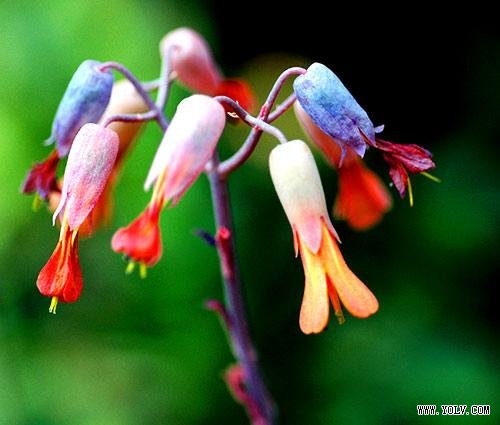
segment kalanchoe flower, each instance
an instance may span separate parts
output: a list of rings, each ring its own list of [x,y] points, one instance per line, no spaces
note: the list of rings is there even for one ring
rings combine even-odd
[[[354,274],[347,266],[338,247],[338,237],[329,219],[323,190],[318,171],[311,152],[304,142],[297,140],[275,147],[270,156],[270,169],[273,182],[293,231],[296,254],[300,251],[305,275],[305,288],[300,315],[300,328],[305,333],[319,333],[326,327],[329,316],[328,298],[330,298],[336,315],[341,324],[344,320],[341,302],[353,316],[364,318],[378,311],[378,303],[374,295]]]
[[[160,44],[160,51],[162,55],[170,54],[173,70],[177,79],[190,90],[211,96],[223,95],[231,98],[236,101],[246,110],[251,110],[255,102],[255,97],[248,84],[242,80],[234,79],[225,79],[214,59],[208,44],[200,34],[189,28],[180,28],[166,34]]]
[[[65,157],[69,151],[74,138],[81,127],[87,123],[97,123],[106,109],[111,94],[113,83],[113,75],[110,70],[102,71],[99,68],[100,62],[93,60],[86,60],[80,65],[71,79],[57,110],[54,121],[52,125],[52,132],[49,142],[55,141],[59,157]]]
[[[416,145],[408,145],[396,144],[376,138],[376,133],[383,131],[383,126],[374,127],[366,112],[360,106],[334,73],[322,64],[316,63],[309,67],[306,73],[298,77],[294,83],[294,91],[301,106],[319,128],[331,137],[341,148],[339,167],[340,167],[349,147],[362,158],[368,145],[383,151],[383,156],[390,168],[390,177],[403,198],[409,183],[408,173],[422,173],[435,167],[430,152]]]
[[[28,173],[21,187],[21,192],[26,194],[35,193],[43,200],[48,200],[49,196],[52,192],[59,192],[59,187],[56,180],[56,172],[59,161],[59,157],[56,150],[53,150],[43,162],[36,163]]]
[[[364,165],[362,160],[350,148],[346,148],[346,154],[341,167],[339,167],[341,154],[341,148],[332,138],[316,126],[297,101],[294,108],[298,120],[307,134],[324,155],[328,163],[338,171],[338,195],[335,202],[334,213],[336,218],[346,220],[351,227],[357,230],[366,230],[379,222],[392,205],[390,194],[378,176]]]
[[[43,295],[53,297],[48,311],[55,313],[58,302],[74,302],[79,298],[82,288],[82,278],[78,256],[78,238],[79,228],[92,210],[101,194],[114,163],[119,145],[118,137],[114,131],[95,124],[86,124],[80,130],[76,136],[68,158],[60,202],[54,214],[53,221],[61,214],[62,222],[59,241],[51,257],[39,274],[37,281],[37,287]]]
[[[174,206],[202,172],[205,166],[212,156],[225,124],[225,114],[224,109],[218,102],[211,98],[203,95],[193,95],[179,103],[177,110],[169,126],[157,151],[145,183],[145,189],[148,190],[155,183],[151,201],[141,215],[128,226],[117,231],[112,240],[112,247],[114,251],[123,253],[131,260],[132,264],[138,262],[141,266],[141,274],[144,275],[145,266],[153,266],[161,257],[162,247],[160,233],[158,226],[159,214],[164,205],[168,203]]]

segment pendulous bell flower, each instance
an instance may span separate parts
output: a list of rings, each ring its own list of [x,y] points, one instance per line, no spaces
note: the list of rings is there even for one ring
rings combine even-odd
[[[376,134],[383,130],[383,126],[374,127],[367,114],[361,107],[347,89],[333,72],[325,66],[319,63],[313,63],[306,72],[294,81],[294,91],[301,106],[314,123],[337,143],[341,150],[339,164],[341,168],[349,147],[360,157],[363,157],[368,145],[382,152],[383,157],[390,167],[389,174],[394,184],[403,198],[407,188],[411,187],[408,173],[421,173],[433,169],[435,165],[431,158],[432,154],[428,151],[416,145],[409,145],[397,144],[376,138]],[[411,192],[409,201],[412,202]]]
[[[298,102],[294,102],[294,109],[297,119],[306,133],[323,154],[328,163],[338,171],[338,193],[334,207],[334,216],[338,219],[344,219],[353,228],[357,230],[366,230],[380,222],[384,215],[392,207],[392,201],[389,193],[382,181],[374,172],[367,168],[363,161],[352,149],[347,147],[345,157],[340,168],[341,149],[334,139],[317,127]]]
[[[322,186],[318,171],[311,152],[305,143],[298,139],[278,146],[272,150],[269,160],[271,175],[275,188],[292,228],[296,255],[300,252],[305,273],[305,287],[299,322],[301,330],[307,334],[320,332],[326,327],[329,317],[329,298],[340,324],[344,322],[341,304],[354,316],[364,319],[378,311],[378,302],[372,293],[347,266],[338,247],[338,237],[329,218]]]
[[[95,124],[85,124],[77,134],[70,151],[64,177],[64,181],[59,204],[53,216],[53,222],[61,215],[61,227],[59,240],[51,257],[38,275],[37,286],[42,295],[53,297],[48,311],[55,313],[58,302],[74,302],[79,298],[83,284],[78,255],[78,239],[80,227],[94,207],[103,190],[116,158],[119,143],[118,137],[114,131]]]
[[[220,103],[205,95],[192,95],[179,103],[177,110],[169,126],[157,151],[145,183],[145,189],[148,190],[154,185],[152,197],[146,209],[128,226],[118,230],[112,238],[112,249],[116,252],[123,253],[131,260],[131,264],[139,263],[141,267],[141,276],[145,274],[145,267],[150,267],[157,263],[162,253],[162,246],[159,225],[159,216],[162,209],[167,203],[174,206],[202,172],[212,156],[225,125],[225,112]]]
[[[172,69],[179,82],[194,92],[211,96],[227,96],[238,102],[245,110],[251,110],[255,104],[255,97],[249,85],[241,79],[226,79],[214,59],[209,46],[202,36],[194,30],[184,27],[170,32],[164,36],[160,43],[160,52],[162,56],[169,54],[171,59]]]

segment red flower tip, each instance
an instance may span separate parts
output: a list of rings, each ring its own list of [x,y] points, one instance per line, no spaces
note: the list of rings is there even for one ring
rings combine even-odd
[[[77,230],[69,232],[66,226],[61,232],[61,236],[51,257],[38,275],[37,286],[41,294],[52,297],[52,299],[49,311],[55,314],[57,305],[59,301],[68,303],[77,301],[82,291],[83,283],[78,254],[78,237]]]
[[[342,167],[338,168],[338,181],[339,189],[334,208],[334,215],[340,219],[345,219],[350,226],[357,230],[366,230],[374,226],[382,219],[384,215],[392,206],[392,201],[389,193],[385,186],[378,176],[366,167],[357,156],[348,162],[346,161]]]
[[[431,160],[433,154],[429,151],[415,144],[398,144],[376,138],[374,143],[371,141],[360,131],[367,144],[381,151],[384,159],[390,167],[389,173],[392,180],[402,199],[409,188],[410,204],[413,204],[411,189],[411,185],[408,173],[414,174],[419,173],[423,173],[436,167],[435,163]]]
[[[146,266],[150,267],[156,264],[162,256],[162,247],[161,236],[159,226],[159,215],[161,208],[161,204],[152,203],[133,221],[127,227],[121,228],[114,234],[111,244],[114,251],[118,253],[124,253],[132,262],[127,269],[127,273],[131,272],[135,263],[140,263],[141,267],[141,277],[145,277]]]
[[[248,83],[240,79],[226,79],[221,81],[214,95],[215,96],[227,96],[235,101],[244,109],[252,113],[256,103],[256,98]],[[227,113],[232,112],[231,108],[225,105],[224,106]]]
[[[27,194],[36,192],[43,200],[48,200],[50,192],[60,191],[56,179],[56,172],[59,162],[59,158],[56,150],[53,150],[43,162],[36,163],[28,173],[21,187],[21,192]]]

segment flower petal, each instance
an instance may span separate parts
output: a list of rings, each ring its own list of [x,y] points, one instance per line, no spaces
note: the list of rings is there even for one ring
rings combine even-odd
[[[317,333],[321,332],[327,325],[329,317],[329,308],[327,284],[325,271],[319,257],[314,254],[299,240],[300,252],[304,269],[305,279],[305,286],[301,309],[299,322],[301,330],[306,334]]]
[[[344,306],[354,316],[361,318],[365,318],[375,313],[378,309],[378,302],[373,294],[349,268],[345,262],[339,249],[334,237],[329,232],[325,225],[323,228],[323,244],[321,250],[321,257],[327,273]]]

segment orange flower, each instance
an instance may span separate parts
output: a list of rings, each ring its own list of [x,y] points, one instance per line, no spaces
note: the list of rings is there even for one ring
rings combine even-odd
[[[349,147],[345,147],[345,155],[341,163],[341,149],[338,143],[330,136],[317,127],[303,109],[298,102],[295,102],[294,107],[297,118],[305,131],[323,154],[329,164],[338,170],[338,193],[333,210],[336,218],[346,220],[351,227],[357,230],[366,230],[379,223],[385,214],[392,206],[391,196],[380,178],[372,171],[365,166],[362,159]]]
[[[328,298],[332,302],[335,314],[341,324],[344,320],[341,304],[355,317],[365,318],[378,311],[378,302],[372,293],[347,266],[338,247],[338,237],[328,217],[324,195],[318,171],[311,152],[304,142],[297,140],[274,148],[270,156],[270,169],[273,182],[286,214],[292,227],[296,253],[300,252],[305,274],[305,288],[300,315],[300,329],[307,334],[321,332],[327,325],[329,317]]]

